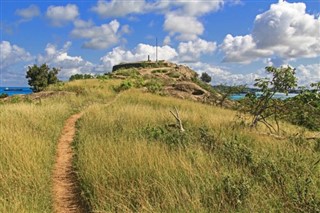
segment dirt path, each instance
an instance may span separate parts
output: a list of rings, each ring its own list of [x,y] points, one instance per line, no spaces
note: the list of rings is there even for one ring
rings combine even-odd
[[[72,116],[67,120],[63,129],[62,134],[59,140],[57,150],[56,156],[56,160],[53,175],[53,188],[54,208],[54,212],[59,213],[84,213],[89,211],[89,209],[81,199],[79,186],[75,172],[72,166],[72,160],[74,155],[71,144],[73,140],[76,130],[75,124],[77,120],[81,117],[83,113],[79,113]]]

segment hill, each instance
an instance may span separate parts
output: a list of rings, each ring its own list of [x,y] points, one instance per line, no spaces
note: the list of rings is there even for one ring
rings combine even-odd
[[[141,61],[143,62],[124,63],[114,66],[111,75],[113,78],[126,79],[145,81],[141,86],[147,88],[156,84],[157,88],[151,88],[151,90],[156,89],[158,93],[175,97],[183,99],[187,99],[215,105],[219,104],[220,99],[221,95],[214,90],[210,85],[203,82],[198,79],[198,74],[193,70],[186,66],[164,61],[153,62],[151,61]],[[232,102],[227,100],[223,105],[228,106],[232,105]]]
[[[45,93],[46,97],[39,94],[22,98],[14,98],[0,104],[0,122],[1,126],[0,143],[0,212],[53,212],[52,173],[56,156],[56,147],[65,122],[71,115],[82,112],[82,116],[76,125],[77,132],[72,145],[75,153],[73,164],[83,199],[93,212],[319,212],[320,196],[319,141],[307,141],[299,137],[290,137],[280,140],[270,136],[259,134],[266,130],[261,126],[251,130],[235,118],[238,112],[190,100],[161,95],[165,88],[183,82],[193,83],[184,76],[168,80],[169,84],[163,84],[160,90],[155,89],[160,80],[151,81],[158,74],[165,83],[167,73],[176,71],[172,66],[166,68],[137,68],[131,73],[132,68],[115,70],[111,75],[120,78],[80,80],[51,86]],[[289,135],[301,134],[315,134],[299,127],[283,123],[283,130]],[[173,114],[178,114],[185,131],[181,131]],[[152,70],[168,70],[160,72]]]

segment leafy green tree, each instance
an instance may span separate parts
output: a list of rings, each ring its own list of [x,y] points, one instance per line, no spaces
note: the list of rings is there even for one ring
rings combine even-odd
[[[205,72],[203,73],[202,74],[200,78],[201,80],[207,83],[211,82],[212,79],[210,75],[209,77],[209,74]]]
[[[60,70],[56,68],[54,68],[50,69],[47,64],[42,64],[39,68],[37,65],[29,66],[26,75],[27,80],[28,78],[28,84],[33,88],[31,89],[35,92],[39,92],[45,89],[48,85],[57,83],[59,81],[57,77],[57,73],[58,74]]]
[[[256,79],[254,86],[258,87],[261,91],[260,97],[253,93],[248,94],[243,102],[245,107],[243,109],[253,115],[251,123],[251,127],[256,127],[259,121],[268,127],[271,132],[280,134],[279,124],[279,120],[283,114],[285,107],[284,102],[278,99],[273,99],[274,95],[278,92],[285,93],[287,96],[290,90],[297,86],[297,79],[295,76],[295,69],[289,67],[283,67],[277,68],[270,66],[265,68],[267,73],[272,75],[272,79],[266,78]],[[276,129],[267,119],[272,117],[276,124]]]
[[[285,101],[287,106],[287,115],[286,120],[294,124],[303,126],[311,130],[320,131],[320,82],[316,83],[312,83],[309,88],[301,88],[301,92],[296,96]]]

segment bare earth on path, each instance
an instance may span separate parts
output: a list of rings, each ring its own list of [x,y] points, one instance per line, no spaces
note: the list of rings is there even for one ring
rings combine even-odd
[[[82,200],[80,195],[80,191],[76,175],[72,165],[73,154],[74,155],[71,144],[75,135],[76,129],[75,125],[77,120],[81,117],[83,113],[79,113],[74,115],[67,119],[58,143],[56,156],[56,160],[54,169],[53,174],[53,192],[54,208],[54,212],[59,213],[84,213],[89,211],[88,207]]]

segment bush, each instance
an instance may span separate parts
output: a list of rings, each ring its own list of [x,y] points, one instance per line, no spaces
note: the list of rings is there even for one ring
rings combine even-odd
[[[3,98],[9,97],[7,96],[9,95],[5,93],[1,93],[0,95],[0,99]]]
[[[162,91],[163,87],[162,83],[161,83],[157,80],[151,80],[146,83],[145,84],[145,85],[149,92],[156,93]]]
[[[208,75],[205,71],[204,74],[203,72],[200,78],[203,82],[210,83],[212,79],[210,75],[209,77],[209,73]]]
[[[94,76],[90,74],[76,74],[71,76],[70,75],[69,81],[78,80],[86,79],[90,79],[94,78]]]
[[[182,75],[178,72],[171,72],[167,74],[169,77],[174,78],[178,78]]]

